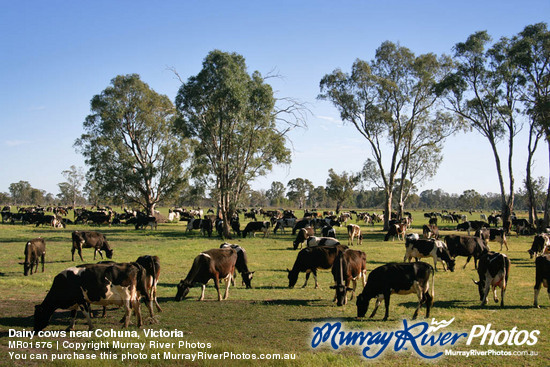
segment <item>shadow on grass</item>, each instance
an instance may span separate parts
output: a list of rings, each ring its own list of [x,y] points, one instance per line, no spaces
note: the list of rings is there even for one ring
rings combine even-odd
[[[24,316],[26,317],[4,317],[0,318],[0,324],[4,326],[13,327],[24,327],[26,328],[33,327],[33,317],[29,316]],[[6,335],[2,335],[5,333],[0,333],[0,336],[8,336]]]
[[[355,317],[345,317],[335,318],[319,317],[317,318],[301,318],[289,319],[289,321],[305,322],[309,323],[316,322],[314,323],[329,322],[342,322],[363,321],[373,321],[375,320],[362,319]]]
[[[256,286],[258,287],[254,286],[251,288],[256,289],[289,289],[289,287],[287,286]]]
[[[317,300],[295,299],[279,299],[275,300],[265,300],[253,301],[252,304],[264,305],[269,306],[281,306],[279,305],[288,306],[322,306],[326,306],[325,304],[326,302],[322,300]]]

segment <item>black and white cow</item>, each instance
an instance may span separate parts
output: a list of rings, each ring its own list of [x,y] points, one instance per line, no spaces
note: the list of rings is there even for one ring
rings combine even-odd
[[[370,318],[373,318],[383,298],[385,302],[385,312],[384,321],[388,320],[389,312],[390,294],[396,294],[403,295],[416,293],[419,302],[412,319],[417,317],[419,311],[422,305],[426,303],[426,318],[429,317],[430,309],[433,305],[434,293],[434,270],[432,266],[423,262],[416,262],[414,263],[391,263],[378,267],[371,271],[367,279],[367,282],[362,292],[357,298],[357,317],[364,317],[368,309],[369,303],[372,298],[376,298],[376,303]],[[431,295],[429,291],[429,279],[432,275],[432,284]]]
[[[415,240],[408,237],[407,236],[405,244],[406,251],[404,257],[404,262],[409,261],[409,263],[414,256],[417,262],[419,258],[432,257],[434,262],[434,268],[437,272],[437,261],[441,261],[446,272],[446,264],[451,272],[454,272],[455,261],[451,256],[447,247],[444,242],[433,239],[421,239]]]
[[[103,257],[101,250],[105,251],[107,258],[111,259],[113,255],[113,251],[110,246],[105,237],[102,233],[97,232],[93,231],[73,231],[72,234],[72,247],[71,251],[72,255],[72,261],[74,261],[74,254],[77,250],[82,262],[83,261],[82,254],[82,248],[94,248],[94,261],[96,258],[96,254],[99,253],[102,259]]]
[[[384,241],[388,241],[391,236],[392,240],[392,242],[397,235],[398,239],[399,240],[404,240],[407,228],[407,224],[405,223],[390,223],[388,229],[388,233],[384,236]]]
[[[538,235],[535,236],[531,247],[528,251],[529,254],[531,259],[532,259],[534,255],[535,257],[541,255],[550,251],[550,235],[545,233]]]
[[[299,244],[302,249],[302,245],[309,237],[314,235],[314,231],[313,227],[306,227],[298,230],[298,233],[296,238],[293,242],[293,246],[295,251],[298,247]]]
[[[321,230],[321,233],[323,237],[327,237],[336,238],[336,234],[335,230],[332,226],[326,225],[328,226],[324,226]]]
[[[46,248],[46,244],[44,239],[40,237],[31,240],[26,243],[24,251],[25,258],[24,265],[24,275],[27,276],[30,269],[30,274],[33,275],[33,268],[35,268],[34,272],[38,272],[39,259],[42,264],[42,272],[44,272],[44,268]]]
[[[337,239],[330,237],[323,237],[309,236],[306,240],[306,245],[307,247],[328,246],[333,246],[340,245],[340,243]]]
[[[488,223],[481,221],[474,220],[472,221],[468,221],[458,224],[456,228],[459,231],[467,231],[469,236],[471,231],[476,231],[481,229],[482,228],[488,228],[490,227]]]
[[[231,248],[237,251],[237,260],[235,266],[236,270],[241,274],[242,279],[242,283],[248,289],[252,288],[251,283],[253,276],[254,272],[251,272],[248,267],[248,261],[247,257],[246,250],[240,246],[235,244],[224,243],[220,245],[220,248]],[[235,285],[234,282],[235,276],[235,272],[233,275],[233,286]]]
[[[423,237],[427,239],[433,238],[435,239],[439,239],[439,231],[437,225],[433,225],[432,224],[428,225],[423,225]]]
[[[450,254],[452,258],[456,258],[456,256],[466,256],[467,260],[463,267],[464,269],[472,257],[474,258],[474,263],[476,270],[478,266],[477,262],[481,255],[489,251],[487,246],[480,237],[472,236],[447,235],[444,239]]]
[[[534,307],[540,308],[538,302],[538,297],[541,287],[541,285],[547,288],[549,297],[550,299],[550,254],[543,254],[545,255],[538,256],[535,261],[536,275],[534,290]]]
[[[335,283],[336,284],[330,288],[335,289],[335,294],[334,301],[337,301],[337,305],[340,306],[347,304],[347,292],[350,291],[352,292],[350,300],[352,300],[354,296],[356,287],[357,279],[362,278],[363,287],[365,286],[366,280],[366,255],[363,251],[347,249],[343,252],[339,253],[332,267],[332,272]],[[353,288],[349,287],[349,282],[353,282]]]
[[[310,247],[300,250],[291,271],[287,269],[289,282],[289,288],[293,288],[296,283],[300,272],[306,272],[306,279],[302,288],[306,287],[310,274],[312,272],[315,280],[315,288],[318,288],[317,275],[317,268],[326,269],[330,269],[339,253],[347,249],[348,246],[338,245],[336,246],[322,246]]]
[[[296,223],[296,218],[280,218],[275,221],[275,226],[272,233],[276,234],[279,229],[284,233],[285,233],[285,228],[289,228],[287,227],[293,228]]]
[[[163,312],[157,300],[157,287],[158,281],[160,274],[160,260],[158,256],[145,255],[139,257],[135,262],[139,264],[144,268],[146,276],[146,288],[149,294],[149,303],[147,304],[151,317],[151,319],[155,320],[153,313],[152,303],[154,303],[158,311]]]
[[[484,239],[485,243],[492,242],[496,242],[500,243],[500,250],[501,252],[504,244],[507,250],[509,250],[507,243],[506,235],[504,229],[488,228],[482,228],[475,231],[475,236]]]
[[[478,287],[482,307],[487,304],[487,298],[490,288],[493,288],[494,301],[498,302],[496,290],[497,286],[501,288],[501,301],[500,306],[504,307],[504,297],[508,281],[508,278],[510,270],[510,259],[504,254],[491,251],[484,254],[479,258],[479,262],[477,270],[479,277],[479,281],[473,281]]]
[[[88,264],[65,269],[56,276],[50,289],[43,302],[35,307],[34,320],[34,330],[39,331],[44,329],[49,323],[51,317],[57,309],[72,309],[72,319],[69,329],[74,328],[77,310],[80,309],[86,317],[90,331],[93,327],[89,313],[89,304],[96,304],[105,306],[114,304],[125,307],[125,315],[123,319],[124,327],[128,327],[132,308],[136,314],[138,327],[142,326],[142,320],[139,301],[142,296],[146,299],[146,303],[149,303],[149,294],[146,287],[146,274],[144,268],[136,263],[124,263],[122,264]]]
[[[254,237],[256,232],[263,232],[264,234],[264,239],[267,235],[269,230],[270,225],[270,221],[259,221],[255,222],[250,222],[247,224],[245,228],[242,232],[243,238],[248,237],[246,236],[253,233]]]
[[[352,246],[354,238],[357,238],[357,245],[361,245],[362,244],[363,236],[361,232],[360,226],[355,224],[349,224],[348,226],[347,224],[348,240],[348,246]]]
[[[236,262],[238,257],[236,249],[231,248],[224,248],[220,249],[213,249],[202,252],[194,259],[193,264],[185,279],[181,280],[177,287],[177,293],[175,297],[175,301],[181,301],[188,293],[190,288],[196,283],[202,284],[202,292],[199,301],[203,301],[206,285],[210,279],[214,279],[214,285],[218,294],[218,301],[222,301],[219,285],[220,279],[224,279],[226,283],[224,299],[228,299],[228,290],[235,270]]]

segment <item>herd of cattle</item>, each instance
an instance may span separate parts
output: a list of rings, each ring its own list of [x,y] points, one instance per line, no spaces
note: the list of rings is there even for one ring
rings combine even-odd
[[[384,240],[388,241],[391,236],[405,241],[404,263],[390,263],[377,267],[367,275],[365,252],[349,248],[355,243],[361,246],[363,238],[360,225],[347,223],[348,242],[346,246],[336,239],[334,227],[344,225],[351,218],[350,214],[322,218],[309,216],[299,220],[289,210],[268,221],[250,221],[242,232],[238,225],[231,225],[236,234],[246,236],[250,233],[263,232],[265,237],[272,226],[274,233],[290,228],[296,237],[293,243],[293,249],[301,248],[291,270],[287,269],[290,289],[296,285],[300,273],[305,272],[305,287],[312,273],[318,288],[317,269],[331,269],[334,282],[334,301],[340,306],[347,304],[349,291],[354,299],[357,279],[362,281],[363,289],[356,299],[358,317],[363,317],[366,313],[371,299],[375,299],[374,309],[370,317],[374,316],[383,299],[386,307],[384,320],[388,319],[390,294],[416,294],[419,302],[412,318],[416,318],[422,305],[426,305],[428,318],[434,299],[434,275],[437,270],[437,262],[441,262],[444,270],[454,271],[456,256],[467,257],[464,269],[472,257],[479,277],[477,284],[482,305],[486,305],[489,292],[492,288],[495,302],[499,302],[496,289],[501,288],[500,303],[503,307],[511,262],[505,254],[488,250],[488,242],[495,241],[508,249],[506,237],[507,231],[501,228],[493,228],[485,221],[460,221],[455,229],[468,231],[468,235],[449,234],[440,240],[436,217],[428,213],[429,223],[423,226],[422,235],[407,232],[412,220],[410,215],[401,220],[392,220]],[[35,330],[43,329],[56,309],[72,309],[71,327],[73,327],[77,308],[83,312],[91,329],[90,304],[104,305],[116,304],[125,308],[124,325],[128,326],[132,308],[136,314],[138,327],[143,323],[139,309],[140,299],[144,299],[154,322],[152,303],[161,311],[156,298],[156,286],[160,273],[160,262],[157,256],[143,256],[131,263],[117,263],[110,261],[81,265],[64,270],[55,277],[51,288],[43,302],[35,308]],[[238,245],[224,243],[218,248],[202,252],[195,258],[186,278],[177,285],[176,301],[182,300],[196,283],[201,284],[202,290],[199,300],[203,300],[206,285],[211,278],[218,293],[218,300],[227,299],[230,284],[234,285],[236,272],[239,272],[244,286],[250,288],[254,272],[248,269],[246,250]],[[542,284],[547,288],[550,281],[550,237],[546,232],[535,235],[529,254],[536,257],[535,266],[536,277],[534,305],[538,307],[538,295]],[[72,261],[76,251],[83,262],[82,248],[94,248],[94,261],[97,253],[111,259],[114,252],[104,235],[95,231],[73,231],[72,236]],[[25,243],[24,275],[33,274],[41,260],[44,272],[45,239],[37,238]],[[419,258],[432,258],[434,265],[418,262]],[[368,223],[373,217],[356,215],[358,219]],[[225,292],[223,298],[220,292],[220,282],[225,280]],[[194,222],[194,218],[189,218],[187,229]],[[318,229],[323,236],[315,236]],[[476,231],[472,237],[469,231]]]

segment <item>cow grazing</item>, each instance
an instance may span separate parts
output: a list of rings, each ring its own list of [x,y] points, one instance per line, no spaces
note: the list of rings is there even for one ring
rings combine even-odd
[[[473,281],[478,287],[481,302],[482,300],[481,306],[487,305],[487,298],[490,288],[493,288],[494,301],[498,302],[496,290],[497,286],[501,288],[501,301],[500,306],[504,307],[504,299],[505,291],[507,286],[510,269],[510,259],[504,254],[491,251],[484,254],[480,257],[477,270],[479,277],[479,281]]]
[[[39,331],[44,329],[49,323],[50,318],[57,309],[72,309],[72,319],[69,329],[74,327],[76,316],[76,312],[79,308],[84,314],[90,329],[93,329],[89,311],[89,304],[109,305],[113,304],[125,307],[125,315],[122,321],[127,328],[130,322],[131,308],[136,314],[138,327],[142,326],[142,320],[139,301],[142,295],[148,303],[149,295],[146,288],[146,274],[142,266],[136,263],[124,263],[122,264],[88,264],[66,269],[61,272],[55,277],[51,288],[43,301],[40,305],[35,306],[34,321],[34,330]]]
[[[149,226],[150,226],[152,231],[154,229],[156,230],[158,226],[158,221],[157,217],[153,216],[137,216],[135,222],[135,228],[136,230],[140,229],[144,229]]]
[[[504,229],[488,228],[482,228],[475,231],[475,236],[483,239],[487,243],[491,241],[500,243],[500,250],[501,252],[504,244],[507,250],[509,250],[507,243],[506,235]]]
[[[347,292],[350,291],[352,292],[350,300],[353,299],[355,293],[357,278],[362,278],[364,288],[366,281],[366,254],[362,251],[348,249],[339,254],[332,267],[332,272],[335,283],[335,285],[330,288],[335,289],[335,296],[334,301],[337,301],[337,305],[340,306],[347,304]],[[350,281],[353,282],[353,287],[349,288]]]
[[[267,235],[269,230],[270,225],[270,221],[259,221],[255,222],[249,222],[246,226],[244,230],[242,232],[243,238],[244,238],[248,237],[246,236],[253,233],[254,237],[256,232],[263,232],[264,234],[264,239]]]
[[[546,254],[537,257],[535,261],[536,272],[536,276],[534,290],[534,307],[539,308],[538,300],[538,296],[542,285],[547,288],[549,297],[550,299],[550,286],[549,288],[550,280],[550,254]]]
[[[301,228],[298,232],[296,239],[293,242],[293,247],[295,251],[298,247],[299,244],[301,249],[302,248],[302,244],[307,240],[307,238],[314,235],[314,229],[311,227],[304,227],[306,228]]]
[[[544,234],[537,235],[535,236],[531,247],[528,251],[532,260],[533,256],[537,256],[541,255],[550,251],[550,235],[548,234],[542,233]]]
[[[231,248],[224,248],[220,249],[213,249],[202,252],[194,259],[193,264],[185,279],[181,280],[177,287],[177,293],[175,297],[175,301],[181,301],[188,293],[190,288],[196,283],[202,284],[202,292],[199,301],[203,301],[206,285],[210,279],[214,279],[214,285],[218,294],[218,301],[222,300],[219,285],[220,279],[224,279],[226,283],[225,293],[223,299],[228,299],[228,290],[235,270],[236,262],[238,257],[236,249]]]
[[[331,226],[327,226],[329,225],[325,226],[321,229],[321,233],[323,237],[327,237],[336,238],[336,234],[335,229]]]
[[[77,250],[82,262],[83,261],[82,254],[82,248],[94,248],[94,260],[96,259],[96,255],[99,251],[101,258],[103,258],[102,252],[100,251],[104,250],[107,258],[111,259],[113,255],[113,251],[110,246],[105,237],[102,233],[97,232],[93,231],[73,231],[72,234],[72,247],[71,251],[72,255],[72,261],[74,261],[74,254],[76,250]]]
[[[438,239],[439,237],[439,231],[437,225],[423,225],[423,237],[427,239],[434,238],[434,239]]]
[[[397,235],[399,241],[400,240],[404,240],[407,228],[407,225],[404,223],[394,223],[389,225],[388,233],[385,236],[384,241],[388,241],[391,236],[392,238],[392,242]]]
[[[323,237],[309,236],[306,241],[306,245],[307,247],[328,246],[333,246],[340,245],[340,242],[334,238],[328,237]]]
[[[220,248],[232,248],[237,251],[237,260],[235,265],[235,269],[241,274],[242,279],[242,283],[248,289],[252,288],[251,283],[253,276],[254,272],[249,271],[247,263],[248,262],[246,253],[245,249],[240,246],[235,244],[224,243],[220,245]],[[232,279],[234,284],[235,276],[235,272]]]
[[[433,239],[422,239],[414,240],[407,237],[405,244],[406,251],[403,262],[409,261],[410,262],[413,257],[418,261],[419,258],[432,257],[434,262],[434,268],[437,272],[437,261],[441,261],[446,272],[446,265],[452,273],[454,271],[455,261],[451,256],[444,242]]]
[[[348,246],[352,246],[354,238],[357,238],[357,245],[361,245],[362,244],[363,236],[361,232],[360,226],[359,226],[355,224],[349,224],[348,226],[347,224],[348,238]]]
[[[297,221],[292,230],[292,235],[295,235],[297,231],[303,228],[308,227],[312,227],[312,219],[308,219],[304,218],[303,220]]]
[[[465,268],[468,263],[473,256],[474,259],[474,263],[476,270],[478,266],[477,262],[481,255],[489,251],[487,246],[480,237],[471,236],[447,235],[444,239],[450,254],[452,258],[456,258],[456,256],[466,256],[467,260],[463,268]]]
[[[26,243],[24,251],[25,260],[24,265],[24,274],[26,277],[29,273],[29,269],[32,276],[33,272],[33,268],[35,267],[34,272],[38,272],[39,258],[42,264],[42,272],[44,272],[44,268],[46,248],[46,244],[43,238],[38,237],[31,240]]]
[[[412,319],[416,318],[421,307],[425,303],[427,308],[426,313],[426,318],[429,317],[430,309],[433,305],[434,293],[434,270],[432,266],[423,262],[416,262],[414,263],[390,263],[374,269],[368,276],[366,284],[362,292],[357,298],[357,317],[364,317],[368,309],[369,303],[372,298],[376,298],[376,303],[370,318],[373,318],[383,298],[384,299],[386,311],[383,320],[386,321],[389,314],[390,295],[395,294],[404,295],[413,293],[417,294],[419,302]],[[430,274],[432,277],[432,284],[431,295],[429,292],[429,282]]]
[[[140,256],[135,262],[139,264],[144,268],[146,275],[146,288],[149,293],[149,302],[147,305],[152,319],[155,320],[153,313],[152,306],[153,301],[158,311],[163,312],[157,300],[157,287],[158,281],[160,274],[160,260],[158,256],[144,255],[146,256]]]
[[[317,268],[326,269],[330,269],[332,266],[337,255],[347,249],[347,246],[338,245],[336,246],[325,246],[309,247],[301,250],[298,254],[294,264],[292,270],[287,269],[289,282],[289,288],[293,288],[296,283],[300,272],[306,272],[306,279],[302,288],[306,287],[310,274],[312,272],[315,280],[315,288],[318,288],[317,275]]]
[[[275,224],[275,226],[272,233],[276,234],[279,229],[284,233],[285,233],[285,228],[289,227],[293,228],[296,223],[296,218],[279,218],[281,219],[276,219]]]

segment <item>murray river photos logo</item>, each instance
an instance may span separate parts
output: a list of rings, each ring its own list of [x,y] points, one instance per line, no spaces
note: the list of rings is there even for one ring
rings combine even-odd
[[[428,359],[434,359],[442,356],[445,352],[441,351],[430,354],[424,352],[425,347],[447,347],[455,345],[460,339],[466,339],[466,345],[470,345],[474,342],[479,342],[479,345],[535,345],[538,341],[539,330],[530,331],[513,329],[496,331],[491,328],[492,324],[482,325],[474,325],[469,333],[456,333],[443,330],[449,326],[455,319],[437,321],[433,318],[430,326],[426,321],[410,324],[407,320],[403,320],[403,328],[399,330],[387,331],[348,331],[343,328],[341,322],[326,323],[322,326],[313,327],[313,334],[311,342],[311,347],[316,348],[323,344],[327,344],[335,350],[347,346],[357,346],[362,347],[362,356],[368,359],[378,358],[390,345],[395,352],[412,349],[421,357]]]

